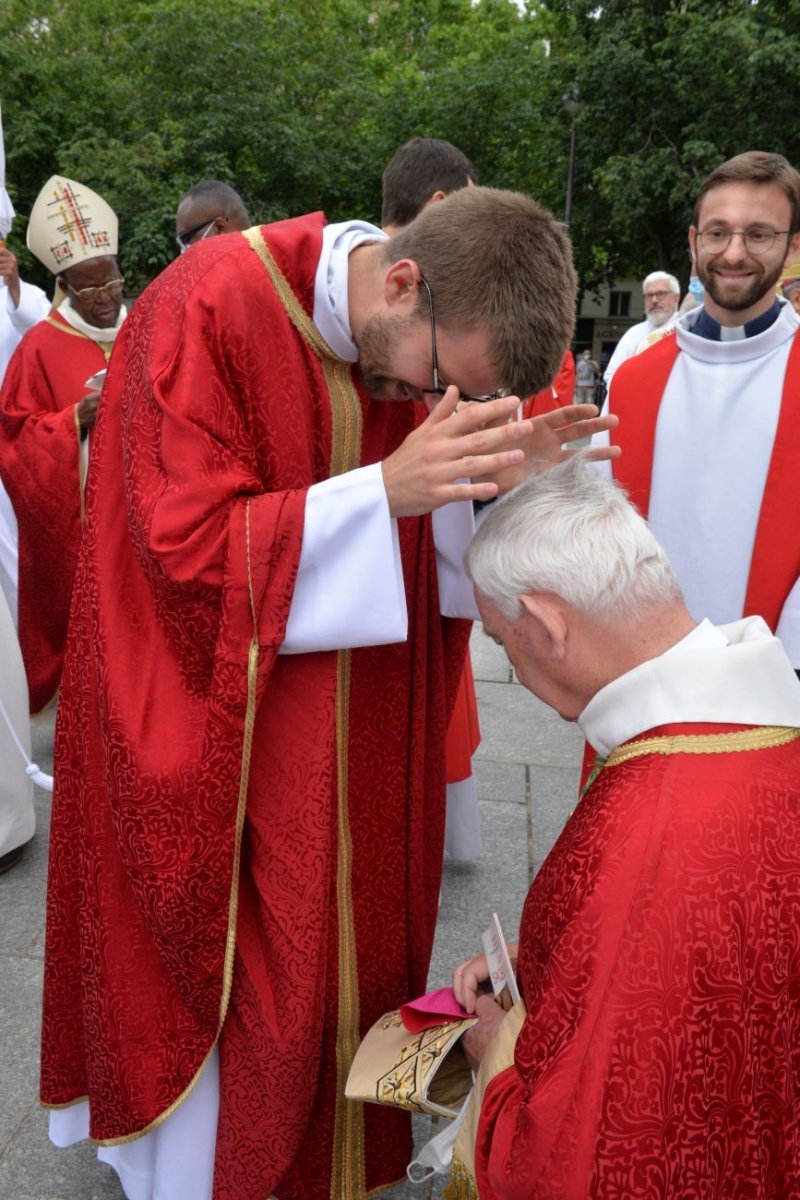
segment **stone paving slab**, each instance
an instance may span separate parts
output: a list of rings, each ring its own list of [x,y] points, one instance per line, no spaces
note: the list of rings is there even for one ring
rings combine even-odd
[[[583,743],[581,734],[575,725],[562,720],[548,710],[518,683],[504,684],[482,680],[476,687],[478,697],[482,740],[476,754],[476,759],[510,763],[523,763],[570,768],[581,759]]]

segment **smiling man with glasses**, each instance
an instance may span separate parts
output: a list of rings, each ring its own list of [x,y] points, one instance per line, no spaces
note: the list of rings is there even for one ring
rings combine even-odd
[[[122,298],[124,281],[116,258],[118,234],[116,215],[100,196],[78,182],[55,176],[42,189],[32,211],[27,233],[28,247],[55,276],[58,307],[23,337],[9,364],[0,398],[0,473],[13,505],[19,528],[19,633],[29,686],[32,711],[39,711],[52,699],[58,686],[67,631],[67,619],[81,533],[83,494],[91,435],[100,402],[101,386],[94,378],[104,370],[125,316]]]
[[[734,157],[711,173],[700,189],[688,238],[694,270],[705,287],[705,304],[679,317],[674,335],[626,363],[615,376],[609,398],[610,409],[622,419],[612,438],[624,450],[613,471],[648,517],[653,530],[668,551],[692,613],[723,624],[751,614],[763,615],[782,641],[795,668],[800,668],[800,523],[797,519],[797,474],[800,457],[800,319],[790,304],[775,295],[785,262],[796,257],[800,248],[800,176],[782,155],[753,151]]]

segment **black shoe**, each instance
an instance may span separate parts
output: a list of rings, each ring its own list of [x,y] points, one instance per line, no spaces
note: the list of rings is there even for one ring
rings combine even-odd
[[[24,843],[4,855],[0,856],[0,875],[4,874],[16,865],[22,857],[28,843]]]

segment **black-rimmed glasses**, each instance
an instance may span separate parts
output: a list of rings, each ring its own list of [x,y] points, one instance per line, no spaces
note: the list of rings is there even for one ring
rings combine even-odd
[[[434,306],[432,290],[424,276],[420,274],[420,281],[424,286],[428,297],[431,329],[431,339],[432,371],[433,387],[424,390],[436,395],[443,396],[447,389],[441,382],[438,369],[438,360]],[[509,394],[509,389],[499,389],[491,393],[480,396],[471,395],[461,392],[460,399],[465,402],[485,403]]]

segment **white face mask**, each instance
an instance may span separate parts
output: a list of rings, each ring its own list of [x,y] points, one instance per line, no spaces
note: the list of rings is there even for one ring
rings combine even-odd
[[[466,1098],[458,1116],[439,1133],[424,1145],[417,1156],[407,1167],[407,1175],[411,1183],[419,1185],[436,1174],[447,1175],[451,1165],[454,1145],[465,1118],[472,1093],[472,1089]]]

